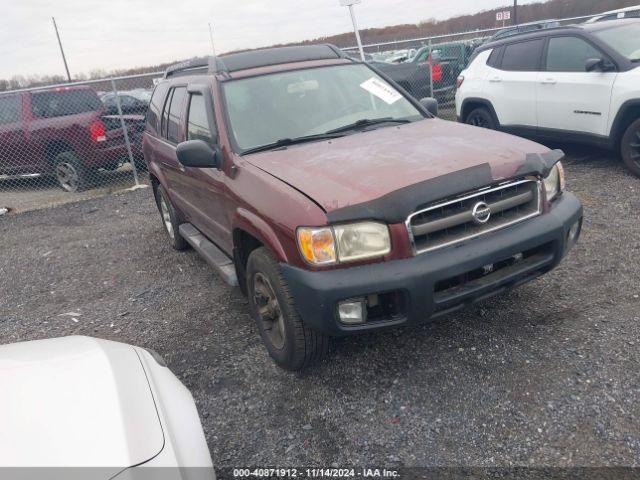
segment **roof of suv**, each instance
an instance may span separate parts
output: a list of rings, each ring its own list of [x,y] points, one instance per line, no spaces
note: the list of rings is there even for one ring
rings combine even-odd
[[[485,44],[478,48],[478,52],[523,40],[547,37],[552,34],[578,32],[582,31],[593,32],[603,30],[621,25],[622,22],[631,23],[640,23],[640,19],[619,19],[615,20],[605,21],[589,24],[584,23],[580,24],[556,27],[529,32],[524,32],[491,42]]]
[[[318,45],[285,47],[263,49],[214,57],[201,58],[181,63],[168,68],[165,73],[165,78],[170,78],[187,75],[228,73],[257,68],[301,62],[324,60],[335,60],[349,58],[333,44]]]

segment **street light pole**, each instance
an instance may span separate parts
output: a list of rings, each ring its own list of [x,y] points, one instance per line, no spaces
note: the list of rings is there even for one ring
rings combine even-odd
[[[59,46],[61,53],[66,73],[69,84],[71,82],[71,78],[66,58],[61,41],[56,22],[54,17],[52,17],[52,19]]]
[[[212,53],[214,57],[216,56],[216,52],[214,43],[213,32],[212,24],[209,21],[209,31]]]
[[[514,25],[518,25],[518,20],[517,13],[518,7],[517,0],[514,0],[513,15],[513,23]]]
[[[340,6],[347,6],[349,9],[357,42],[358,47],[362,61],[365,61],[365,56],[363,47],[360,35],[355,13],[354,9],[354,5],[361,3],[361,0],[340,0]]]

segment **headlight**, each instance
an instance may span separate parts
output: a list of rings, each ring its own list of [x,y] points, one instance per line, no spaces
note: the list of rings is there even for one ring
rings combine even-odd
[[[557,162],[552,168],[548,176],[544,180],[544,185],[546,192],[547,200],[550,201],[554,200],[565,188],[565,181],[564,170],[561,162]]]
[[[365,259],[383,256],[390,252],[390,239],[388,229],[386,225],[374,222],[365,222],[361,223],[346,225],[338,225],[334,227],[335,236],[338,249],[338,255],[339,261],[345,262]]]
[[[326,265],[339,262],[351,262],[384,256],[390,252],[391,248],[389,233],[386,225],[375,222],[360,222],[360,223],[337,225],[332,227],[314,228],[302,227],[298,229],[297,234],[299,247],[303,256],[309,263],[317,265]]]

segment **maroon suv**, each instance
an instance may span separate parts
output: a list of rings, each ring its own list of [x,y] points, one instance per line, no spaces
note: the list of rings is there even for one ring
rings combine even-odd
[[[577,241],[582,223],[582,206],[576,197],[563,191],[562,153],[513,136],[438,119],[428,111],[438,108],[430,98],[418,102],[372,67],[346,57],[332,45],[275,49],[243,53],[172,67],[154,91],[142,144],[163,221],[174,248],[181,250],[190,245],[212,264],[230,285],[238,285],[248,295],[250,308],[268,352],[280,366],[299,370],[325,353],[328,337],[416,323],[439,317],[522,284],[554,268]]]
[[[100,168],[115,169],[128,155],[119,117],[105,115],[106,111],[96,92],[85,86],[43,90],[4,94],[0,95],[0,175],[17,175],[30,174],[53,175],[61,187],[72,192],[84,189],[90,184],[92,172]],[[140,137],[143,117],[128,116],[126,120],[133,154],[141,158]]]

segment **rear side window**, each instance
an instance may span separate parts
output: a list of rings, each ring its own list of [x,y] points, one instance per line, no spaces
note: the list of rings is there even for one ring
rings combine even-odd
[[[561,37],[551,38],[549,42],[546,64],[547,71],[554,72],[585,72],[585,65],[587,60],[593,58],[602,58],[602,53],[590,44],[582,39],[575,37]]]
[[[170,106],[174,90],[175,89],[171,89],[168,94],[163,105],[163,111],[161,121],[161,133],[162,137],[167,138],[167,132],[169,113]]]
[[[535,40],[517,43],[506,46],[504,52],[501,65],[501,70],[514,71],[522,71],[526,72],[539,70],[540,61],[544,43],[544,39]]]
[[[168,86],[165,82],[164,84],[159,84],[154,90],[146,117],[147,123],[147,127],[155,132],[159,131],[161,114],[168,90]]]
[[[487,61],[487,65],[494,68],[500,68],[500,64],[504,47],[500,47],[493,49]]]
[[[16,95],[9,96],[0,96],[0,125],[10,124],[17,122],[21,119],[21,103],[20,101],[21,97]]]
[[[213,144],[213,137],[211,129],[209,125],[204,97],[199,94],[193,94],[190,99],[187,128],[187,140],[203,140],[209,144]]]
[[[32,109],[34,117],[45,118],[59,117],[102,110],[103,106],[97,95],[93,90],[83,89],[77,89],[71,90],[40,92],[32,94]]]
[[[179,87],[174,89],[169,109],[167,128],[167,139],[171,142],[176,143],[180,143],[180,129],[182,114],[182,109],[186,93],[186,87]]]

